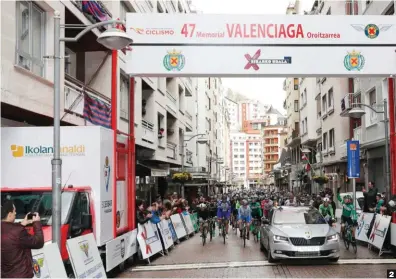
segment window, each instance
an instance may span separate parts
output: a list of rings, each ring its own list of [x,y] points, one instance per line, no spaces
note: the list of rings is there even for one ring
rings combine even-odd
[[[297,112],[299,111],[299,102],[300,101],[296,100],[294,102],[294,111]]]
[[[305,133],[308,133],[308,128],[307,117],[305,117],[305,129],[306,127]]]
[[[294,90],[298,90],[299,88],[299,82],[298,78],[294,78]]]
[[[307,101],[307,91],[305,88],[303,94],[304,92],[304,99],[303,97],[304,102],[303,105],[306,105]]]
[[[327,97],[325,94],[322,98],[322,110],[323,112],[327,112]]]
[[[125,120],[129,120],[129,80],[123,75],[121,75],[120,78],[120,117]]]
[[[304,135],[305,132],[305,122],[306,121],[302,120],[301,125],[301,130]]]
[[[26,69],[39,76],[44,76],[44,64],[43,57],[45,49],[44,47],[45,41],[45,12],[32,2],[30,1],[17,1],[17,16],[17,45],[16,49],[17,61],[16,60],[17,65]]]
[[[370,106],[375,108],[376,106],[376,89],[374,89],[370,91],[368,95],[369,95],[369,104]],[[372,123],[376,122],[377,118],[377,113],[371,110],[370,111],[370,122]]]
[[[330,130],[329,131],[329,145],[330,149],[332,147],[334,147],[335,135],[335,133],[334,128]]]
[[[328,107],[331,108],[333,107],[333,88],[331,88],[330,90],[329,88],[328,95]]]
[[[327,149],[327,132],[325,133],[323,133],[323,138],[322,142],[323,146],[323,150],[326,151]]]
[[[304,96],[302,92],[301,94],[301,109],[303,107],[304,103]]]

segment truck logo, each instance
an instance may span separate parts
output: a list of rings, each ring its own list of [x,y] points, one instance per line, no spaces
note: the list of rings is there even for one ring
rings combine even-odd
[[[23,157],[24,155],[24,147],[22,146],[15,145],[11,145],[12,156],[15,157]]]
[[[108,156],[105,157],[104,172],[104,176],[105,182],[106,192],[108,192],[110,176],[110,171],[111,171],[110,167],[109,160]]]
[[[87,258],[89,257],[89,246],[88,242],[82,242],[84,243],[80,244],[80,248],[82,252],[83,251]]]

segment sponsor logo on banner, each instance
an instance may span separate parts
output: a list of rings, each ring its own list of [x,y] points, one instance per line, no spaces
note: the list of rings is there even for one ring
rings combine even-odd
[[[164,56],[163,63],[164,67],[169,71],[179,71],[183,69],[185,65],[185,56],[180,52],[182,51],[177,51],[174,49],[170,51],[168,51],[168,54]]]
[[[348,52],[348,53],[344,58],[344,64],[345,68],[349,71],[359,71],[363,69],[365,64],[365,59],[363,55],[359,52],[354,50],[352,52]]]
[[[105,158],[104,170],[103,171],[105,182],[106,192],[108,192],[110,176],[110,170],[111,172],[109,161],[109,159],[107,155]]]
[[[245,66],[245,70],[252,68],[257,71],[258,69],[259,71],[259,66],[257,65],[264,64],[291,64],[292,62],[292,57],[286,56],[282,58],[276,59],[268,59],[270,58],[264,59],[260,59],[261,54],[261,50],[260,49],[256,51],[256,53],[252,56],[248,54],[245,54],[245,57],[248,62]]]
[[[157,36],[174,35],[174,33],[175,33],[173,28],[139,28],[131,27],[130,29],[134,31],[136,33],[140,35],[152,35]]]
[[[381,31],[385,31],[384,32],[388,30],[393,26],[391,25],[383,25],[369,24],[365,26],[366,25],[355,24],[350,25],[357,31],[361,32],[365,32],[364,33],[367,38],[374,39],[378,37]]]
[[[84,240],[79,243],[80,250],[85,254],[86,258],[84,261],[85,266],[86,265],[90,264],[93,260],[93,257],[90,255],[89,250],[89,244],[87,240]]]
[[[33,270],[35,277],[40,278],[41,276],[41,267],[42,267],[44,262],[44,258],[39,258],[41,259],[36,260],[38,259],[33,259]]]
[[[54,149],[52,146],[40,145],[33,146],[29,145],[18,145],[12,144],[10,147],[11,153],[14,158],[26,157],[53,156]],[[62,146],[60,151],[62,156],[85,156],[85,145],[72,145],[68,146]]]

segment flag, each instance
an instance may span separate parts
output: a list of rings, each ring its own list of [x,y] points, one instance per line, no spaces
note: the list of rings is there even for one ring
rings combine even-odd
[[[102,126],[107,128],[111,128],[111,106],[102,101],[95,98],[91,97],[87,94],[84,94],[84,110],[83,115],[84,119],[92,123],[93,124]]]
[[[101,22],[106,21],[111,19],[110,17],[100,4],[96,1],[82,1],[82,8],[83,12],[87,13],[93,16],[97,22]]]

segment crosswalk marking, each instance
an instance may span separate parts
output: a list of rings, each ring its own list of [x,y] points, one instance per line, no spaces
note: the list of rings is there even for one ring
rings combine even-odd
[[[181,270],[201,269],[222,268],[227,268],[250,267],[270,266],[278,264],[267,263],[268,261],[248,261],[244,262],[228,262],[206,263],[177,264],[169,265],[156,265],[140,266],[129,269],[130,272],[147,271],[158,271]],[[341,259],[336,263],[328,263],[334,265],[363,264],[365,265],[370,264],[376,265],[385,264],[395,264],[395,259]],[[287,265],[287,262],[283,262],[282,265]]]

